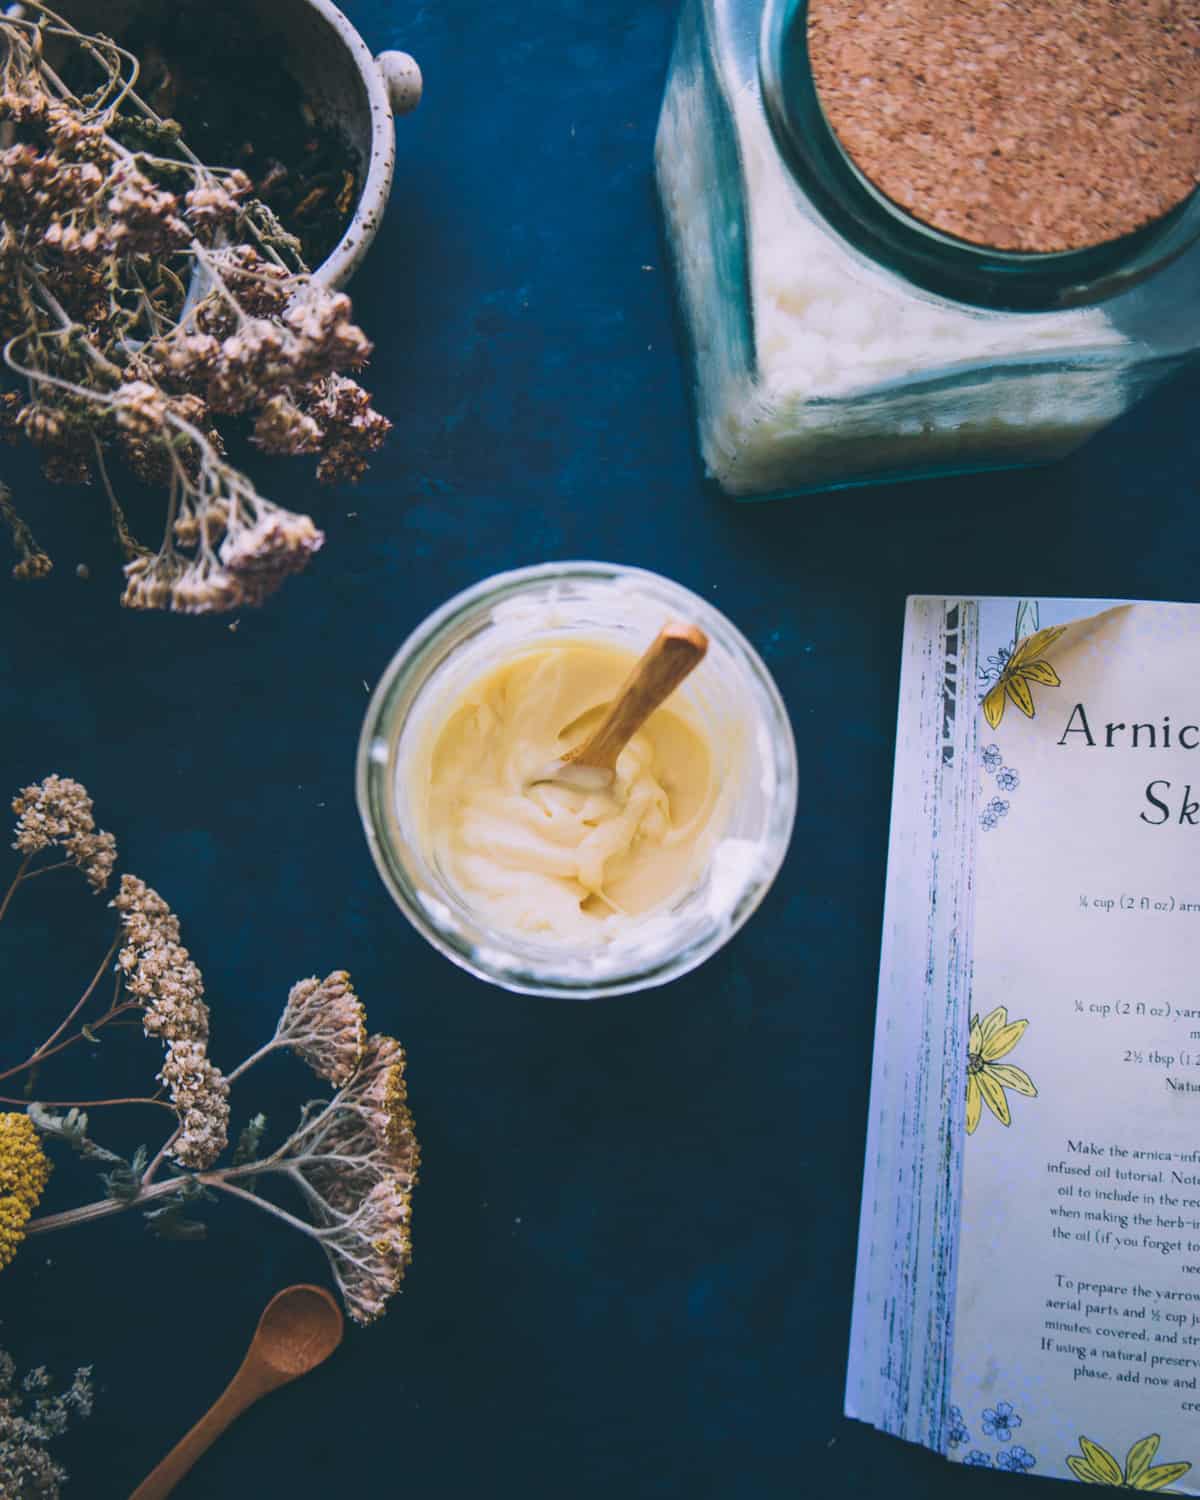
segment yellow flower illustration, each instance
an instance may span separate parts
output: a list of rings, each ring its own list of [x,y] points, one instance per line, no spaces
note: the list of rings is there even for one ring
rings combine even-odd
[[[1042,629],[1019,641],[1002,666],[997,680],[983,699],[983,712],[989,726],[994,729],[1000,724],[1008,701],[1012,701],[1026,717],[1033,718],[1035,711],[1030,685],[1035,682],[1047,686],[1061,686],[1060,678],[1054,668],[1042,658],[1043,652],[1065,632],[1065,626]]]
[[[1107,1450],[1081,1435],[1079,1441],[1082,1453],[1069,1455],[1065,1461],[1076,1478],[1083,1482],[1144,1492],[1160,1491],[1191,1469],[1191,1463],[1182,1462],[1154,1465],[1153,1461],[1161,1440],[1159,1434],[1151,1434],[1139,1440],[1130,1449],[1123,1469],[1114,1457]]]
[[[1006,1008],[1000,1005],[981,1020],[977,1015],[971,1019],[968,1047],[966,1120],[968,1134],[974,1133],[980,1123],[983,1102],[1003,1125],[1009,1126],[1012,1120],[1004,1089],[1011,1089],[1025,1096],[1036,1097],[1037,1091],[1028,1074],[1020,1068],[1000,1061],[1015,1047],[1029,1024],[1026,1019],[1009,1023]]]
[[[0,1113],[0,1270],[12,1261],[25,1237],[26,1225],[40,1199],[51,1171],[51,1166],[32,1121],[24,1113]]]

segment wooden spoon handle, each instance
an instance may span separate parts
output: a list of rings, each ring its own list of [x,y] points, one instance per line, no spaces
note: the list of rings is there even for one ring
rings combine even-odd
[[[243,1365],[220,1397],[184,1438],[176,1445],[131,1495],[130,1500],[165,1500],[213,1443],[244,1411],[262,1396],[286,1381],[260,1366],[248,1363]]]
[[[584,743],[563,759],[572,763],[614,771],[619,753],[653,712],[701,661],[707,650],[708,641],[704,632],[694,625],[670,622],[660,633],[635,666],[598,727]]]

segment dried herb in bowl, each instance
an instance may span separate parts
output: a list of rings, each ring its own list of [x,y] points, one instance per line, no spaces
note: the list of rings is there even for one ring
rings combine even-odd
[[[10,386],[0,371],[0,439],[26,439],[41,450],[48,480],[102,485],[126,561],[125,605],[200,613],[258,604],[312,556],[324,539],[310,517],[276,506],[227,460],[217,420],[242,415],[253,424],[253,440],[268,453],[317,454],[320,480],[357,479],[391,427],[350,373],[366,363],[372,344],[351,320],[350,299],[313,281],[299,241],[287,232],[240,168],[207,167],[186,144],[176,122],[165,120],[134,91],[135,58],[106,37],[82,35],[45,6],[29,0],[26,17],[0,15],[0,341]],[[108,458],[120,454],[138,478],[166,490],[167,508],[161,542],[155,551],[133,535],[110,476]],[[0,481],[0,511],[19,554],[16,577],[43,577],[51,567]],[[46,52],[72,50],[78,69],[89,68],[89,86],[68,87]]]
[[[157,114],[177,121],[191,149],[205,162],[242,169],[250,179],[252,194],[270,207],[287,230],[299,239],[304,263],[315,268],[328,257],[347,227],[357,205],[362,173],[355,152],[330,123],[324,121],[283,63],[287,43],[250,8],[224,0],[184,3],[142,4],[115,39],[141,60],[138,90]]]

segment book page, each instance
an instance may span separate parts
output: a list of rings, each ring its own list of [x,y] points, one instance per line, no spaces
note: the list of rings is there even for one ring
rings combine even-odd
[[[944,1435],[950,1456],[966,1463],[1149,1491],[1200,1495],[1200,670],[1200,607],[1152,604],[1117,607],[1062,629],[1074,606],[1018,606],[1015,600],[980,604],[978,770],[974,935],[950,1413]]]
[[[910,598],[906,618],[874,1051],[845,1408],[847,1414],[891,1433],[942,1451],[956,1279],[956,1237],[945,1230],[957,1220],[964,1135],[965,994],[969,984],[973,901],[971,879],[977,797],[976,706],[977,612],[973,602]]]

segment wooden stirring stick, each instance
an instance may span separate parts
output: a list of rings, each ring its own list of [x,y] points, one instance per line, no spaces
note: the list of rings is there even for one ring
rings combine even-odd
[[[343,1317],[337,1302],[325,1288],[297,1284],[280,1292],[268,1303],[240,1369],[211,1409],[136,1489],[130,1500],[164,1500],[204,1453],[238,1416],[263,1396],[318,1367],[336,1350],[343,1337]]]
[[[695,625],[673,622],[666,625],[637,663],[595,731],[580,745],[544,769],[534,782],[556,781],[587,791],[607,790],[614,780],[617,759],[626,745],[652,714],[702,660],[709,644],[705,633]]]

